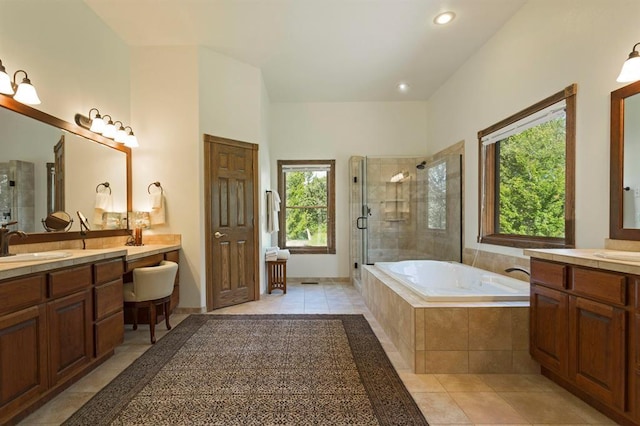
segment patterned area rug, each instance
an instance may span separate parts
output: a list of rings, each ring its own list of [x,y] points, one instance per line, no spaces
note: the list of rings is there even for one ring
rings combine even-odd
[[[399,378],[363,315],[190,315],[89,401],[64,424],[69,425],[267,425],[428,425],[419,409]]]

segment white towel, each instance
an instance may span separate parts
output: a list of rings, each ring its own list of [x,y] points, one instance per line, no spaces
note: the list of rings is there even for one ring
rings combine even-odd
[[[110,193],[106,192],[97,192],[96,194],[94,207],[93,224],[96,225],[97,229],[101,229],[103,222],[103,214],[104,212],[112,210],[112,197]]]
[[[279,195],[276,191],[272,190],[267,192],[266,201],[267,220],[266,223],[268,233],[271,233],[279,231],[279,222],[278,213],[280,210],[280,199]]]
[[[149,195],[150,208],[153,209],[158,209],[162,207],[162,203],[163,193],[162,191],[158,191],[153,193]]]
[[[165,203],[163,191],[159,191],[149,195],[150,213],[150,225],[160,225],[165,223]]]
[[[277,255],[277,259],[280,260],[288,260],[290,256],[290,251],[287,249],[281,249],[283,250],[278,250]]]

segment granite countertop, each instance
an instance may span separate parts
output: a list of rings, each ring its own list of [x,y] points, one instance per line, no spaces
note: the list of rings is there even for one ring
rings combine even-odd
[[[524,254],[534,258],[561,262],[576,265],[618,272],[632,274],[640,275],[640,252],[631,251],[627,252],[619,250],[601,249],[525,249]],[[631,256],[637,256],[638,260],[624,260],[607,257],[618,255],[623,258],[626,252]]]
[[[45,272],[50,270],[115,258],[124,256],[126,260],[133,260],[152,255],[180,249],[181,245],[159,244],[151,244],[153,245],[133,246],[125,246],[97,249],[68,249],[54,250],[70,253],[71,256],[56,259],[0,263],[0,279],[6,279],[34,273]]]

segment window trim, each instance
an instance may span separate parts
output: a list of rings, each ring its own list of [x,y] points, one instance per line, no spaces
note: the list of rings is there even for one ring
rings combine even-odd
[[[293,254],[336,254],[335,233],[335,160],[277,160],[278,176],[278,191],[281,198],[281,211],[279,217],[279,222],[278,243],[279,247],[288,249]],[[330,166],[327,175],[327,188],[328,192],[327,205],[327,247],[292,247],[286,246],[286,178],[283,170],[283,166],[301,166],[304,165],[326,165]]]
[[[479,151],[478,162],[479,166],[478,185],[478,242],[520,248],[575,248],[575,146],[576,124],[576,104],[577,84],[572,84],[564,89],[505,119],[485,129],[478,132]],[[486,157],[483,165],[483,138],[488,135],[527,117],[562,100],[566,100],[565,178],[565,238],[538,237],[496,233],[496,214],[495,207],[497,184],[495,172],[496,168],[496,144],[486,145]],[[485,169],[484,189],[482,174]],[[485,195],[483,204],[483,189]]]

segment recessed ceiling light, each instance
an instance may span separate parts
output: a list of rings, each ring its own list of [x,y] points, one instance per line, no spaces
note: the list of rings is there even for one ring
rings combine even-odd
[[[403,92],[407,92],[409,89],[409,85],[406,83],[399,83],[398,86],[397,85],[399,91],[405,93]]]
[[[444,25],[452,21],[455,17],[456,16],[454,12],[449,11],[438,14],[434,19],[434,23],[440,25]]]

